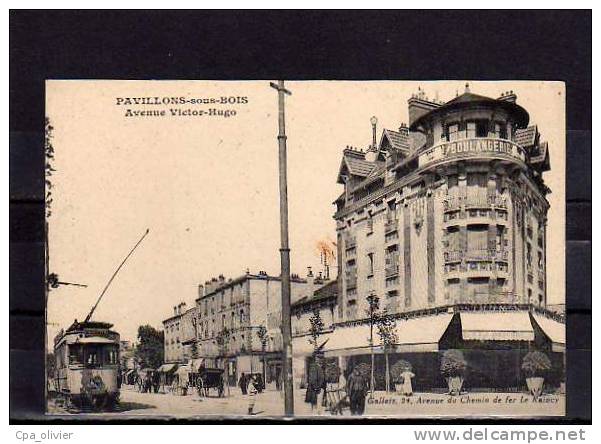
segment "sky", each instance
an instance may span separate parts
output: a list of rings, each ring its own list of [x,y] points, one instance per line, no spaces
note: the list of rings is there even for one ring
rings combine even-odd
[[[86,284],[86,288],[65,285],[51,291],[48,304],[48,344],[60,328],[66,327],[75,319],[84,319],[116,268],[147,228],[151,231],[120,271],[97,308],[93,319],[112,322],[123,339],[135,340],[138,325],[149,324],[158,329],[180,301],[193,305],[199,284],[215,276],[237,277],[248,270],[280,275],[277,116],[277,94],[266,81],[59,81],[47,81],[47,113],[54,128],[52,140],[55,149],[52,215],[49,220],[50,272],[58,273],[61,280]],[[429,97],[447,101],[464,91],[466,81],[413,82],[405,81],[290,81],[285,84],[292,94],[286,98],[286,131],[288,138],[288,197],[292,272],[305,276],[308,266],[321,271],[318,242],[335,240],[334,200],[343,190],[336,182],[342,151],[348,145],[365,149],[371,142],[370,116],[378,117],[378,139],[383,128],[395,129],[408,120],[407,100],[421,87]],[[513,90],[545,140],[549,142],[551,169],[544,178],[551,189],[548,236],[548,303],[563,303],[565,287],[564,239],[565,227],[565,91],[561,82],[469,82],[471,92],[496,98],[504,91]],[[127,105],[127,97],[184,97],[188,99],[245,97],[246,103],[220,104]],[[171,116],[170,110],[230,110],[230,116]],[[166,116],[126,116],[127,111],[165,110]]]

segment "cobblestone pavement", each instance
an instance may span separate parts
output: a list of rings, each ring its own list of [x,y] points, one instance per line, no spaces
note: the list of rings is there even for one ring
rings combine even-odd
[[[565,410],[565,396],[556,394],[545,395],[535,401],[531,396],[525,393],[469,393],[452,397],[445,394],[415,393],[412,397],[376,392],[373,398],[366,402],[365,416],[425,417],[452,416],[485,416],[492,413],[496,416],[534,416],[563,415]],[[177,396],[170,393],[140,393],[129,387],[124,387],[121,392],[121,401],[119,407],[113,412],[88,414],[114,417],[149,416],[188,417],[224,415],[233,415],[251,418],[283,415],[283,393],[273,390],[269,390],[257,396],[254,410],[255,416],[248,416],[248,398],[242,395],[238,388],[231,388],[229,396],[222,398],[212,397],[202,398],[194,391],[185,396]],[[305,391],[297,389],[295,393],[295,416],[323,416],[329,419],[338,418],[321,409],[312,412],[309,404],[304,402]],[[66,413],[57,402],[51,401],[49,405],[49,413],[58,414]],[[347,409],[344,414],[347,418],[350,414]]]

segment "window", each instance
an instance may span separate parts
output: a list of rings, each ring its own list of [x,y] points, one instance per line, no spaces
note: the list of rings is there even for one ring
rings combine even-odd
[[[504,246],[505,227],[501,225],[497,225],[496,240],[496,246],[497,250],[502,250],[505,245]]]
[[[369,277],[373,276],[374,272],[374,253],[369,253],[367,254],[368,262],[368,277]]]
[[[531,302],[532,298],[532,290],[530,289],[528,289],[528,301]]]
[[[75,365],[84,363],[83,362],[83,353],[82,349],[80,345],[69,345],[69,364],[75,364]]]
[[[448,139],[449,141],[453,141],[458,139],[459,129],[459,125],[457,124],[453,124],[448,126]]]
[[[371,212],[368,214],[367,223],[367,233],[369,236],[369,234],[373,233],[373,220]]]
[[[467,228],[467,247],[469,251],[480,250],[488,250],[488,226],[483,224],[477,225],[469,225]]]
[[[488,135],[488,121],[484,120],[478,120],[476,123],[476,137],[487,137]]]
[[[528,243],[526,244],[527,248],[526,258],[527,260],[527,264],[529,268],[532,266],[532,249],[530,243]]]
[[[241,324],[243,323],[244,319],[244,311],[242,308],[239,313],[239,320]]]
[[[447,229],[448,251],[457,251],[461,250],[460,245],[460,230],[458,226],[451,226]]]
[[[468,278],[469,293],[476,297],[481,297],[489,294],[489,278],[485,277],[483,278]]]
[[[506,126],[503,122],[495,122],[495,137],[503,139],[507,139],[507,135]]]
[[[466,134],[467,138],[475,138],[476,136],[476,122],[467,122],[466,129]]]

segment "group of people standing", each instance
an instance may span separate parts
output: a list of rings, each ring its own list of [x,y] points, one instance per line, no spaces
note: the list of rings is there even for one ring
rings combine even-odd
[[[358,367],[353,368],[347,379],[343,374],[339,373],[336,381],[333,380],[329,381],[326,375],[323,359],[317,356],[309,367],[307,382],[307,388],[305,397],[305,401],[311,405],[311,410],[319,414],[323,413],[323,409],[326,408],[333,414],[342,414],[343,408],[347,406],[350,408],[351,415],[363,415],[365,408],[365,400],[370,388],[369,379],[362,374]]]

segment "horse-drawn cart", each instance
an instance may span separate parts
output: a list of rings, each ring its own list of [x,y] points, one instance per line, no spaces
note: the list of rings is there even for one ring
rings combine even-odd
[[[199,396],[204,397],[209,397],[211,388],[216,391],[218,397],[224,397],[224,370],[217,368],[207,368],[201,367],[198,372],[193,374],[192,377]]]

